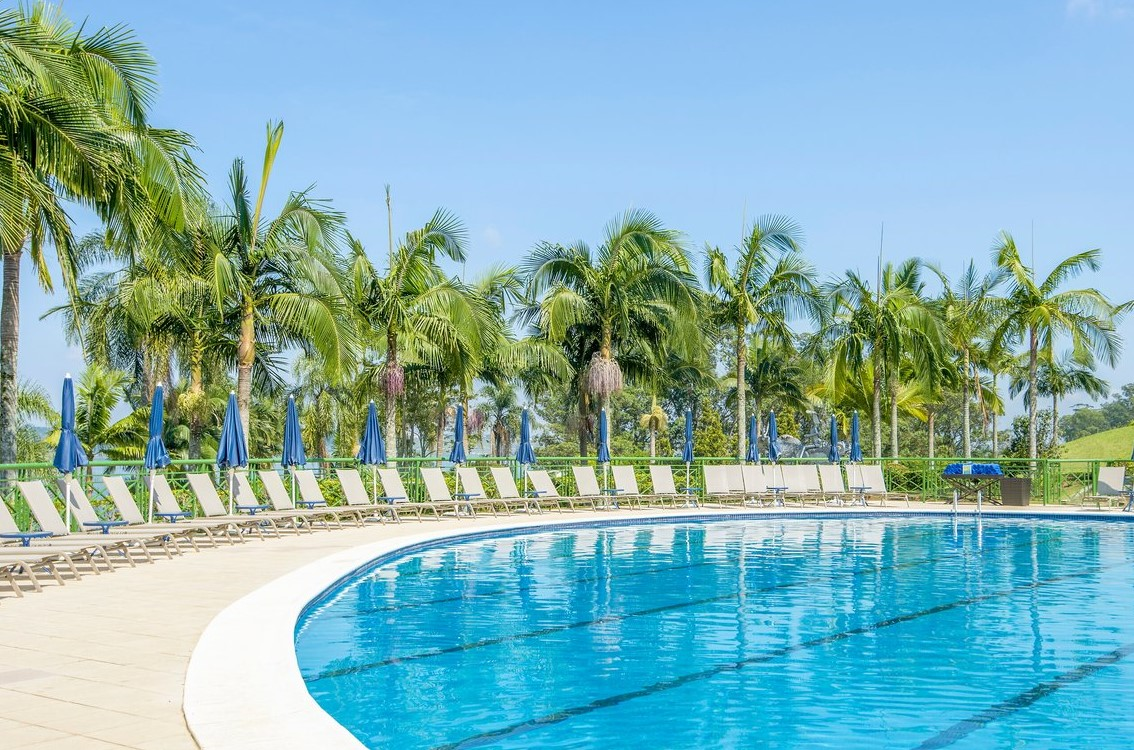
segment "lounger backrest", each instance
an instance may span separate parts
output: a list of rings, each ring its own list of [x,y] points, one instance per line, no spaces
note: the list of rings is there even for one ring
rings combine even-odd
[[[498,496],[502,499],[515,499],[520,497],[519,490],[511,470],[506,467],[490,467],[490,471],[497,489]]]
[[[888,493],[881,467],[877,465],[862,465],[863,486],[868,487],[868,492],[879,493]]]
[[[767,492],[767,480],[762,466],[755,464],[746,464],[741,467],[741,471],[744,485],[744,493],[747,495],[755,495],[762,494]]]
[[[396,469],[390,468],[378,469],[378,476],[384,491],[386,500],[396,503],[403,502],[408,502],[408,494],[406,491],[400,475]]]
[[[356,506],[369,506],[373,505],[370,495],[363,482],[360,473],[355,469],[336,469],[336,475],[343,491],[346,504]]]
[[[1125,476],[1125,467],[1100,467],[1098,475],[1098,496],[1105,496],[1120,495],[1124,494]]]
[[[602,494],[597,480],[597,476],[593,466],[578,466],[572,467],[574,477],[579,497],[594,497]]]
[[[294,510],[294,504],[280,474],[274,468],[258,471],[258,476],[270,503],[275,510]]]
[[[164,474],[155,474],[146,478],[147,489],[153,493],[156,512],[164,514],[179,514],[183,512]]]
[[[840,466],[836,464],[825,464],[818,467],[823,491],[829,493],[845,493],[846,489],[844,483],[842,470]]]
[[[0,497],[0,533],[10,534],[21,533],[5,501]]]
[[[477,469],[472,467],[460,467],[456,469],[460,484],[460,491],[464,493],[470,493],[475,497],[482,498],[487,498],[480,475]]]
[[[80,524],[97,522],[100,520],[96,511],[82,487],[81,483],[75,478],[68,479],[61,477],[56,481],[59,492],[65,503],[70,500],[72,514]]]
[[[640,493],[634,468],[631,466],[620,465],[611,467],[615,488],[619,490],[619,494],[633,496],[639,495]]]
[[[300,495],[304,502],[312,503],[316,503],[320,505],[325,505],[326,501],[316,478],[312,470],[302,469],[292,471],[293,472]]]
[[[679,494],[676,488],[675,481],[672,469],[669,465],[652,465],[649,467],[653,492],[657,495],[675,495]]]
[[[243,507],[258,506],[262,504],[260,499],[254,491],[246,471],[237,471],[232,474],[233,488],[233,497],[234,505],[238,508]],[[287,510],[291,508],[277,508],[269,497],[269,502],[275,510]],[[263,475],[269,473],[265,471],[260,473]]]
[[[739,495],[745,493],[744,475],[742,465],[738,464],[728,465],[723,468],[727,488],[730,493]]]
[[[453,499],[441,469],[433,467],[423,467],[420,471],[430,502],[451,502]]]
[[[531,482],[534,489],[543,497],[558,497],[560,496],[556,486],[546,470],[528,470],[528,477]]]
[[[191,489],[198,501],[205,516],[210,517],[223,516],[227,515],[227,511],[210,476],[204,473],[189,473],[186,477]]]
[[[728,494],[727,478],[724,473],[724,467],[717,465],[703,465],[704,488],[707,495],[723,495]]]
[[[120,476],[104,476],[102,480],[121,518],[131,524],[140,524],[145,523],[145,518],[142,514],[124,478]]]
[[[803,480],[804,486],[807,492],[812,493],[821,493],[822,489],[817,465],[813,464],[801,464],[797,467]]]
[[[42,482],[36,480],[16,482],[18,487],[40,527],[44,531],[51,532],[56,535],[62,535],[70,533],[63,519],[59,513]]]

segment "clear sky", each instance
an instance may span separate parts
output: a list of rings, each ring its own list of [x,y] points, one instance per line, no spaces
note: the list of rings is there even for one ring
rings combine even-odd
[[[808,253],[826,278],[850,268],[874,269],[883,221],[887,258],[920,255],[954,274],[970,256],[987,265],[991,243],[1001,228],[1013,232],[1022,248],[1029,248],[1034,224],[1034,257],[1039,274],[1069,253],[1098,246],[1104,250],[1104,272],[1084,279],[1121,301],[1134,296],[1134,148],[1134,0],[999,0],[995,2],[580,2],[551,4],[527,2],[224,1],[66,0],[67,13],[91,26],[122,21],[135,29],[160,64],[161,95],[152,120],[193,133],[201,148],[198,158],[218,195],[233,156],[259,162],[268,119],[284,119],[286,132],[269,195],[276,206],[286,191],[310,185],[349,214],[351,230],[376,254],[385,250],[384,183],[393,185],[396,233],[420,224],[440,205],[462,216],[471,233],[468,274],[496,262],[516,262],[537,240],[596,240],[605,221],[628,207],[647,207],[687,234],[691,247],[735,244],[744,218],[772,211],[795,217],[806,230]],[[27,268],[21,374],[52,385],[65,371],[82,369],[77,351],[66,352],[57,321],[37,319],[54,301],[38,291]],[[1134,355],[1127,354],[1115,373],[1104,372],[1115,386],[1134,380]],[[1121,328],[1129,340],[1134,320]]]

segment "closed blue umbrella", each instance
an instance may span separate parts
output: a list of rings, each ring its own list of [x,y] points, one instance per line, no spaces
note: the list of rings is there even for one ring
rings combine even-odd
[[[769,451],[769,459],[774,463],[778,460],[779,456],[778,437],[778,429],[774,410],[769,413],[768,433]]]
[[[600,410],[597,460],[603,464],[604,468],[604,489],[608,489],[608,471],[611,458],[609,443],[609,432],[606,409]]]
[[[691,494],[692,490],[690,486],[691,482],[691,465],[694,459],[694,447],[693,418],[692,411],[687,409],[685,413],[685,440],[683,448],[682,459],[686,467],[686,474],[685,491],[687,495]]]
[[[528,467],[536,462],[536,458],[531,441],[531,434],[530,419],[528,409],[523,409],[521,417],[521,422],[519,439],[519,443],[516,455],[516,461],[522,468],[525,494],[527,491]]]
[[[833,463],[839,463],[838,439],[838,435],[836,417],[831,414],[830,421],[830,447],[828,455],[828,460]]]
[[[449,456],[449,461],[458,466],[466,461],[466,455],[464,445],[464,417],[463,406],[458,405],[456,415],[454,430],[454,444]],[[459,478],[459,474],[457,474],[454,481],[455,485],[455,495],[460,494]]]
[[[300,466],[306,464],[306,457],[296,403],[293,396],[289,396],[286,412],[284,427],[282,453],[280,465],[286,470],[291,467]],[[293,504],[295,499],[295,474],[291,472],[291,493]]]
[[[75,402],[73,381],[70,374],[66,374],[62,390],[60,435],[53,463],[54,467],[63,474],[66,481],[67,493],[65,511],[67,529],[71,529],[71,515],[70,484],[71,474],[76,467],[88,465],[88,459],[75,433]]]
[[[756,419],[755,415],[750,417],[746,454],[744,459],[749,462],[756,463],[760,462],[760,455],[758,449],[758,435]]]
[[[852,414],[850,441],[850,448],[848,457],[849,461],[856,463],[861,462],[863,458],[860,442],[860,430],[858,413],[857,411]]]
[[[235,392],[230,392],[223,423],[216,458],[216,464],[223,469],[229,469],[230,476],[229,487],[229,514],[233,512],[233,497],[231,475],[236,468],[246,466],[248,462],[248,455],[244,432],[241,424]]]
[[[371,400],[369,404],[367,418],[361,439],[359,452],[356,457],[362,465],[368,465],[372,467],[372,502],[376,502],[377,495],[376,488],[376,472],[373,467],[387,463],[386,452],[383,438],[378,421],[375,402]]]
[[[154,392],[149,421],[149,437],[144,457],[144,466],[149,472],[152,479],[157,469],[164,468],[170,464],[171,460],[163,440],[164,403],[163,386],[158,384]],[[153,483],[151,480],[148,507],[148,521],[152,522],[154,506],[154,498]]]

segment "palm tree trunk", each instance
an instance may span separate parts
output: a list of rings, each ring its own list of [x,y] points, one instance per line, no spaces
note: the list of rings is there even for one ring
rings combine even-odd
[[[899,425],[898,421],[899,391],[900,388],[897,365],[889,376],[890,406],[890,429],[891,455],[896,458],[899,454]]]
[[[1053,455],[1058,443],[1059,414],[1058,407],[1058,395],[1052,395],[1052,429],[1050,445],[1050,449]]]
[[[756,430],[757,440],[762,433],[763,435],[762,400],[758,393],[754,399],[754,404],[756,423]]]
[[[193,360],[190,367],[190,384],[188,389],[190,406],[188,448],[188,458],[198,460],[201,456],[201,441],[203,428],[202,417],[204,393],[202,364],[203,354],[196,342],[190,349]],[[199,335],[194,337],[199,340]]]
[[[385,432],[387,444],[387,457],[390,462],[397,457],[398,436],[396,415],[398,395],[391,386],[387,377],[385,392]],[[393,371],[398,367],[397,354],[397,335],[388,331],[387,336],[386,369],[387,374]]]
[[[744,461],[746,454],[746,428],[747,424],[746,405],[746,354],[745,327],[742,322],[737,328],[737,362],[736,367],[737,411],[737,432],[738,460]]]
[[[971,439],[970,435],[971,427],[971,417],[969,384],[970,370],[970,355],[967,347],[963,354],[962,390],[963,426],[963,456],[967,459],[971,459]]]
[[[872,356],[874,370],[872,400],[872,430],[874,457],[880,458],[882,453],[882,432],[881,417],[882,383],[883,375],[879,353]],[[874,352],[878,352],[877,345]]]
[[[237,401],[242,427],[247,440],[249,433],[249,423],[251,400],[251,385],[252,370],[255,354],[255,322],[254,309],[250,303],[246,303],[242,313],[239,343],[237,353],[238,368],[237,387]]]
[[[587,454],[588,440],[587,419],[589,408],[589,398],[584,389],[581,383],[578,404],[578,411],[577,415],[578,419],[578,456],[585,458]]]
[[[992,435],[992,450],[993,458],[999,457],[998,417],[995,409],[992,409],[991,419]],[[992,372],[992,384],[993,392],[998,395],[998,388],[997,383],[998,377],[998,373]]]
[[[649,446],[651,459],[656,458],[656,447],[657,425],[654,416],[657,409],[657,399],[656,392],[651,393],[650,430]]]
[[[935,458],[935,427],[936,415],[935,411],[931,410],[928,413],[928,457],[931,459]]]
[[[1038,422],[1038,381],[1037,377],[1038,361],[1038,336],[1036,328],[1032,326],[1029,330],[1029,359],[1028,386],[1029,458],[1036,459],[1038,454],[1037,430]]]
[[[17,445],[16,436],[18,404],[18,377],[20,278],[21,249],[4,253],[2,292],[3,299],[0,305],[0,463],[15,463],[17,459],[16,452]],[[15,478],[12,472],[5,471],[3,479]]]

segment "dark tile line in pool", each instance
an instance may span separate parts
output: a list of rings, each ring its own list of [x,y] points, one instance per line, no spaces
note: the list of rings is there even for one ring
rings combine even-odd
[[[566,631],[680,610],[737,598],[742,592],[732,591],[726,594],[682,602],[588,620],[541,628],[537,630],[458,644],[453,646],[334,669],[304,678],[305,682],[310,685],[319,681],[363,673],[390,666],[492,646],[543,637]],[[924,557],[903,562],[831,574],[827,580],[836,580],[912,568],[937,562],[941,557]],[[805,579],[748,590],[744,594],[767,594],[813,583],[815,578],[811,575]],[[1015,544],[991,545],[983,553],[998,548],[1015,549],[1048,543],[1058,536],[1053,534],[1038,540],[1030,539]]]
[[[1038,580],[1001,590],[964,598],[918,611],[878,621],[867,625],[812,639],[744,659],[726,663],[698,672],[682,675],[635,690],[596,700],[590,703],[572,707],[496,730],[480,733],[452,743],[437,746],[432,750],[463,750],[480,747],[603,709],[617,706],[628,701],[653,695],[775,659],[808,649],[827,645],[925,617],[1042,587],[1093,575],[1108,569],[1125,566],[1125,562],[1105,566],[1096,566],[1080,571]]]
[[[955,517],[972,519],[983,518],[1032,520],[1083,520],[1125,523],[1134,522],[1134,514],[1127,516],[1116,516],[1099,513],[1050,513],[1019,511],[987,511],[981,514],[967,511],[954,514],[944,511],[908,510],[883,512],[871,511],[759,512],[635,518],[613,519],[594,519],[455,534],[398,548],[375,558],[343,574],[305,605],[297,618],[296,628],[298,632],[307,616],[335,594],[344,584],[377,568],[413,554],[443,546],[532,534],[579,529],[620,527],[651,524],[671,524],[760,520],[817,519],[841,519],[932,518],[947,520]]]
[[[995,721],[1006,718],[1067,686],[1080,682],[1107,667],[1115,664],[1134,653],[1134,643],[1124,645],[1097,658],[1035,685],[1029,689],[973,715],[952,726],[917,746],[916,750],[936,750],[950,746],[978,730]]]

